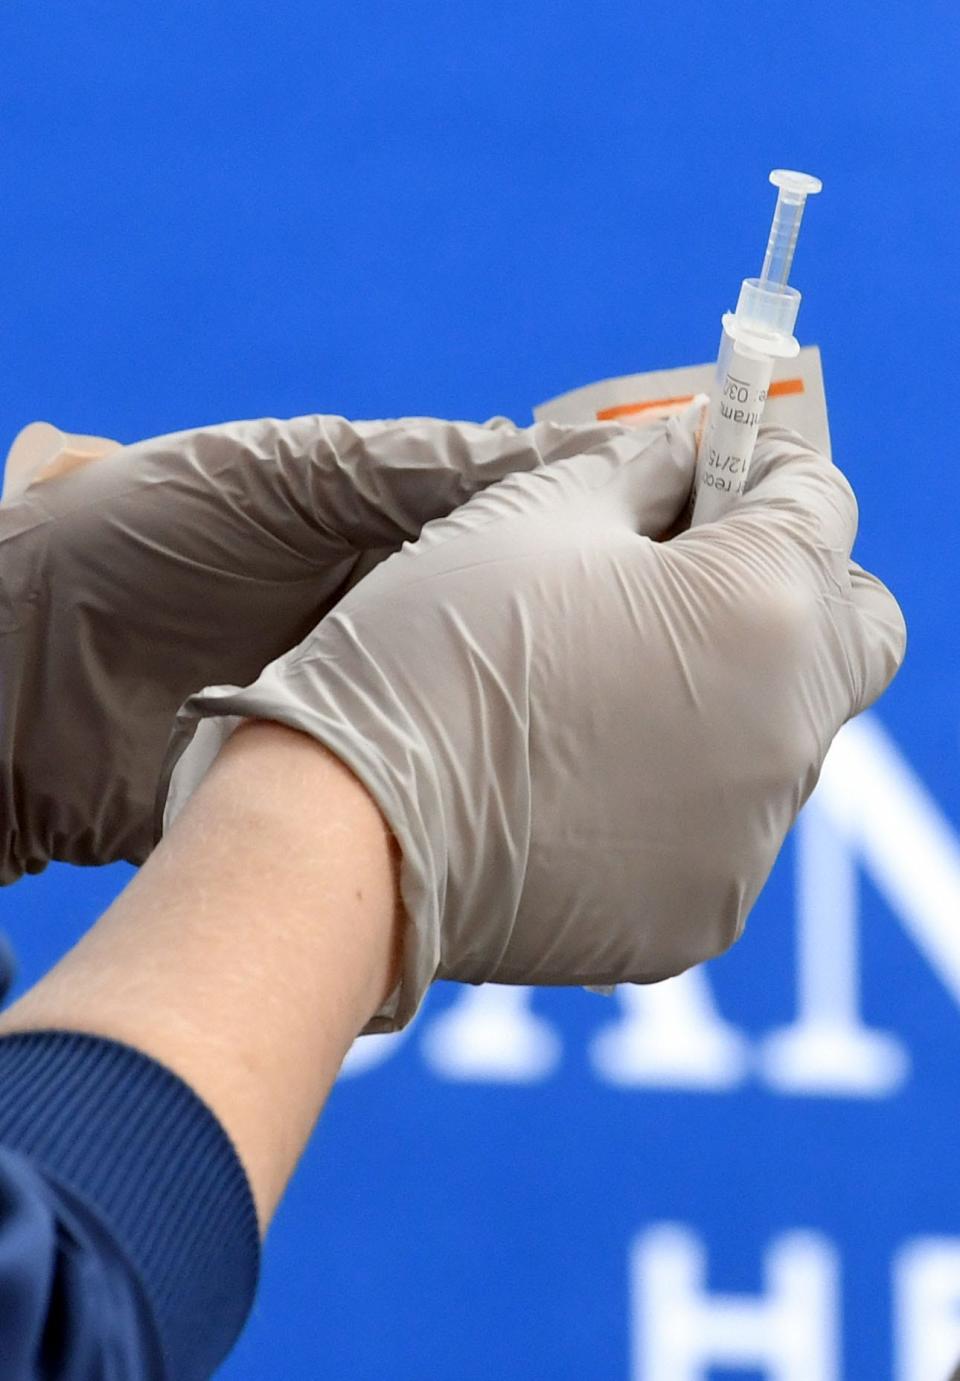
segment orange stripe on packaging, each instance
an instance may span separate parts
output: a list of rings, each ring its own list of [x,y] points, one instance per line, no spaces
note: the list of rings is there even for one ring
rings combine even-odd
[[[597,411],[596,416],[597,421],[614,420],[621,417],[633,416],[659,409],[682,407],[692,401],[695,395],[691,394],[632,403],[620,404]],[[768,390],[768,398],[780,397],[801,394],[805,391],[803,378],[791,378],[773,381]]]

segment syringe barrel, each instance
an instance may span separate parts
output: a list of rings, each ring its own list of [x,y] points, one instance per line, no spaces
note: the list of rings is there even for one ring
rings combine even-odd
[[[742,495],[774,366],[774,358],[737,342],[725,325],[710,400],[709,408],[697,458],[691,527],[720,518]]]
[[[743,328],[762,337],[768,336],[773,338],[766,348],[775,355],[793,353],[792,335],[801,301],[801,293],[788,285],[774,286],[757,279],[745,279],[742,283],[735,314],[738,322]],[[777,345],[777,341],[791,344],[789,352]]]

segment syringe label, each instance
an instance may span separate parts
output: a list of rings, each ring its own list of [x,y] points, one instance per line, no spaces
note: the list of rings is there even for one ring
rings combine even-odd
[[[698,461],[696,521],[708,521],[720,515],[730,503],[743,493],[750,461],[769,388],[773,361],[768,358],[751,358],[737,353],[733,340],[725,337],[721,351],[708,422]]]

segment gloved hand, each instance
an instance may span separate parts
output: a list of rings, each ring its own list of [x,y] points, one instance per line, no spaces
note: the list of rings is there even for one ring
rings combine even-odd
[[[366,1030],[393,1030],[409,1021],[433,976],[480,982],[593,985],[661,980],[722,951],[736,939],[840,726],[883,692],[903,657],[906,630],[896,601],[879,581],[849,559],[858,517],[853,493],[839,471],[792,432],[762,428],[747,495],[723,520],[653,542],[686,502],[693,466],[689,424],[675,422],[630,435],[612,433],[587,453],[505,479],[437,522],[348,593],[311,635],[245,689],[214,685],[184,703],[161,777],[157,820],[167,829],[225,740],[244,717],[280,720],[316,736],[351,768],[375,798],[402,848],[401,887],[408,921],[401,986]]]
[[[630,429],[614,424],[517,427],[502,417],[481,425],[420,418],[352,423],[333,415],[262,419],[182,431],[121,448],[110,439],[64,433],[47,423],[34,423],[20,433],[8,460],[0,527],[0,886],[43,869],[51,859],[86,865],[144,861],[154,847],[153,812],[159,769],[177,709],[187,695],[213,682],[248,683],[273,659],[299,642],[361,574],[435,518],[507,474],[570,456]]]

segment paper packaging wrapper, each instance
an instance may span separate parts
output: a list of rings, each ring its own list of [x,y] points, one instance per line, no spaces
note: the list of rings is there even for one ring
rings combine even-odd
[[[638,426],[681,410],[698,393],[710,393],[716,368],[716,361],[705,364],[621,376],[581,387],[540,404],[533,410],[534,419],[571,423],[599,420],[621,421]],[[794,429],[821,452],[832,459],[820,353],[817,346],[807,346],[793,359],[776,361],[762,421]]]

